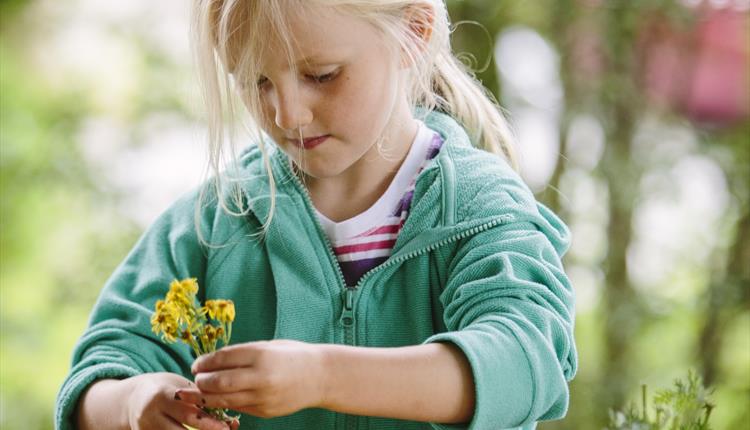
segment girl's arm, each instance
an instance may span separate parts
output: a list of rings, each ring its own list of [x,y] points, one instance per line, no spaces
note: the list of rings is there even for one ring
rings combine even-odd
[[[449,342],[438,342],[422,345],[390,348],[358,347],[345,345],[309,343],[285,339],[276,339],[269,341],[251,342],[229,346],[200,358],[193,364],[196,387],[177,390],[176,395],[186,401],[211,407],[228,408],[266,419],[286,416],[305,408],[321,408],[349,414],[428,422],[452,423],[467,423],[472,420],[474,409],[474,386],[470,366],[461,351]]]
[[[429,421],[435,429],[491,429],[530,426],[537,421],[562,418],[566,412],[569,400],[569,382],[576,373],[577,359],[573,333],[574,317],[574,292],[560,260],[569,243],[567,229],[545,207],[540,206],[538,211],[516,212],[516,221],[497,226],[461,241],[449,266],[449,274],[440,299],[444,309],[443,316],[448,331],[434,334],[417,346],[393,348],[365,348],[329,346],[329,385],[324,401],[331,409],[358,414]]]
[[[321,346],[324,352],[324,369],[325,393],[321,407],[339,412],[360,415],[386,417],[417,421],[448,423],[467,423],[471,421],[474,409],[475,389],[470,366],[461,350],[447,342],[394,348],[374,348],[327,344]]]
[[[103,379],[92,384],[82,395],[78,403],[76,411],[76,427],[80,430],[109,429],[122,429],[124,430],[129,428],[124,408],[120,410],[113,410],[113,406],[122,405],[122,399],[127,398],[128,388],[128,380]]]

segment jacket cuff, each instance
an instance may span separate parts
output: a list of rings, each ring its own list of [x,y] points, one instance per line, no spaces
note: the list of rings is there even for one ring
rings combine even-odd
[[[99,379],[123,379],[140,374],[142,372],[127,366],[115,363],[102,363],[84,367],[79,371],[71,374],[64,383],[58,395],[57,406],[55,417],[55,430],[74,430],[76,427],[75,409],[81,394],[95,381]]]
[[[436,334],[426,339],[422,344],[447,341],[454,344],[463,351],[470,364],[475,384],[475,410],[470,423],[455,424],[429,423],[436,430],[490,430],[517,428],[534,429],[537,423],[527,422],[534,399],[534,386],[527,356],[519,342],[511,331],[499,324],[479,324],[457,331],[452,331]]]

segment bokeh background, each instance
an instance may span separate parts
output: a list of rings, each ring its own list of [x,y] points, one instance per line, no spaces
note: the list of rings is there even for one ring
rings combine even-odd
[[[518,138],[523,176],[540,199],[563,217],[572,229],[574,242],[564,262],[578,294],[576,332],[581,369],[573,382],[570,409],[565,420],[542,424],[540,429],[602,429],[609,411],[637,398],[642,383],[654,389],[665,388],[694,368],[715,391],[711,422],[716,429],[750,428],[750,21],[750,0],[447,0],[455,29],[453,44],[506,109]],[[0,332],[0,427],[10,429],[51,429],[55,395],[68,369],[72,347],[83,330],[100,288],[149,223],[176,198],[203,179],[205,125],[187,38],[189,2],[182,0],[1,0],[0,5]]]

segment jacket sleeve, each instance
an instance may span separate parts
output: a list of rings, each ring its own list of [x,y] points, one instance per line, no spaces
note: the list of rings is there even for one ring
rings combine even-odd
[[[470,363],[475,383],[475,410],[472,420],[465,425],[430,424],[436,429],[483,429],[535,428],[535,421],[562,418],[567,410],[569,397],[568,384],[576,372],[577,360],[573,331],[574,319],[574,292],[562,266],[561,258],[569,246],[569,230],[545,205],[537,204],[535,208],[515,211],[515,220],[481,232],[461,242],[449,267],[449,275],[440,299],[444,307],[444,319],[448,331],[431,336],[422,343],[450,341],[461,349]]]
[[[107,378],[122,379],[147,372],[169,372],[190,376],[189,369],[193,359],[188,346],[177,343],[166,346],[151,330],[150,319],[156,300],[164,297],[172,280],[194,277],[202,284],[206,258],[195,233],[194,212],[195,196],[191,194],[180,200],[158,218],[156,222],[144,233],[126,258],[107,281],[95,305],[84,333],[75,346],[72,357],[71,369],[58,394],[55,413],[55,428],[60,430],[75,429],[74,411],[80,395],[95,380]]]

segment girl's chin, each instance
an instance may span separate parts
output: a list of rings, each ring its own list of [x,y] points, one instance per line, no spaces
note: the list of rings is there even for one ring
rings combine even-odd
[[[333,166],[325,163],[319,164],[311,160],[298,161],[295,157],[290,157],[294,166],[296,172],[304,179],[313,179],[311,180],[333,178],[341,174],[343,169],[338,166]]]

